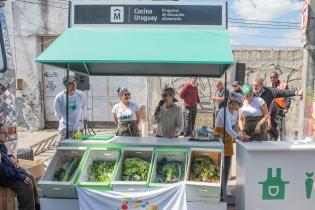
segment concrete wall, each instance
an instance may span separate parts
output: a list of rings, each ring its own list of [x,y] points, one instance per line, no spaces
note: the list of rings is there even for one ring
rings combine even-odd
[[[67,3],[61,4],[55,4],[50,2],[40,1],[29,2],[13,1],[5,1],[6,15],[10,20],[8,20],[8,25],[13,30],[9,30],[10,36],[12,39],[12,48],[16,66],[16,79],[23,79],[25,84],[25,90],[16,90],[17,125],[21,128],[36,130],[44,127],[43,96],[42,65],[39,65],[34,62],[35,58],[40,54],[42,45],[41,40],[41,36],[52,35],[56,35],[62,33],[67,26],[68,14]]]
[[[269,77],[271,72],[276,70],[279,74],[281,81],[287,81],[290,89],[301,89],[302,57],[302,49],[278,48],[263,48],[258,46],[248,47],[234,47],[233,53],[235,61],[246,63],[246,74],[245,81],[250,82],[258,74],[265,78],[265,85],[270,87],[271,83]],[[159,94],[164,86],[170,86],[176,89],[177,94],[184,83],[189,81],[189,78],[172,77],[174,78],[154,78],[153,86],[152,90],[153,92],[152,105],[156,105],[160,97]],[[223,81],[222,77],[219,79],[199,78],[199,94],[201,97],[201,101],[209,104],[209,98],[215,95],[216,91],[215,84],[219,80]],[[294,120],[298,118],[299,106],[300,99],[295,97],[292,101],[291,107],[287,116],[287,125],[289,129],[287,131],[289,135],[293,138],[295,131],[297,131],[296,121]],[[205,113],[198,114],[196,123],[197,127],[204,125],[212,126],[212,115]],[[212,104],[208,107],[213,108]],[[231,82],[229,78],[227,83]],[[231,88],[229,84],[227,88]],[[228,73],[228,79],[230,74]]]

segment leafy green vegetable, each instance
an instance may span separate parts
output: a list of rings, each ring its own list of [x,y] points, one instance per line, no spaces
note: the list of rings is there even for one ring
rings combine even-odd
[[[77,169],[81,159],[81,158],[76,156],[70,161],[66,161],[61,164],[61,166],[56,172],[55,170],[54,176],[54,180],[57,181],[69,181],[73,175],[76,169]]]
[[[54,180],[58,181],[62,181],[64,179],[65,173],[65,169],[63,168],[58,169],[60,170],[55,171],[54,176]]]
[[[215,181],[215,182],[219,180],[219,175],[218,170],[213,160],[209,157],[205,155],[200,156],[196,157],[195,157],[192,162],[192,178],[197,181],[207,182],[212,181],[212,182]]]
[[[122,179],[125,181],[143,181],[147,180],[147,178],[149,170],[150,163],[149,162],[139,158],[127,158],[124,160],[122,172],[123,170]]]
[[[88,173],[90,173],[92,178],[91,177],[90,181],[103,182],[110,182],[110,181],[112,177],[112,173],[114,169],[115,163],[114,161],[98,160],[94,160],[88,169]]]
[[[70,165],[67,169],[64,176],[63,181],[69,181],[73,175],[75,171],[78,167],[81,160],[81,158],[77,156],[73,157],[73,158]]]
[[[173,183],[178,182],[183,180],[185,172],[184,167],[184,163],[177,161],[168,161],[167,158],[163,157],[158,163],[157,168],[157,180],[155,180],[159,183]]]

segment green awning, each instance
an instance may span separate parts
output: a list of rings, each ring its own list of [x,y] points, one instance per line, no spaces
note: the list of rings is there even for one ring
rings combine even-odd
[[[67,69],[69,64],[70,70],[91,75],[130,75],[153,76],[193,76],[220,77],[233,62],[233,57],[228,32],[225,30],[201,29],[192,28],[186,29],[156,28],[69,28],[50,45],[36,60],[36,62],[55,66]]]

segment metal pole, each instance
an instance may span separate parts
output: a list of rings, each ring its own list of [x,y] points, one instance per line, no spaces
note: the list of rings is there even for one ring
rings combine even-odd
[[[66,78],[67,76],[66,91],[66,139],[69,139],[69,98],[68,93],[69,93],[68,89],[69,73],[69,62],[67,65]]]
[[[226,127],[226,117],[227,101],[227,88],[226,90],[227,86],[227,74],[225,71],[224,76],[224,125],[223,142],[225,145],[226,137],[226,131],[225,133]]]

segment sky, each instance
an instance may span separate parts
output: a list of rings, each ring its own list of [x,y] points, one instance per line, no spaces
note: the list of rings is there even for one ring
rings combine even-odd
[[[300,31],[301,11],[303,1],[299,0],[228,0],[228,22],[231,41],[231,44],[236,45],[256,45],[277,46],[298,47],[302,46]]]

